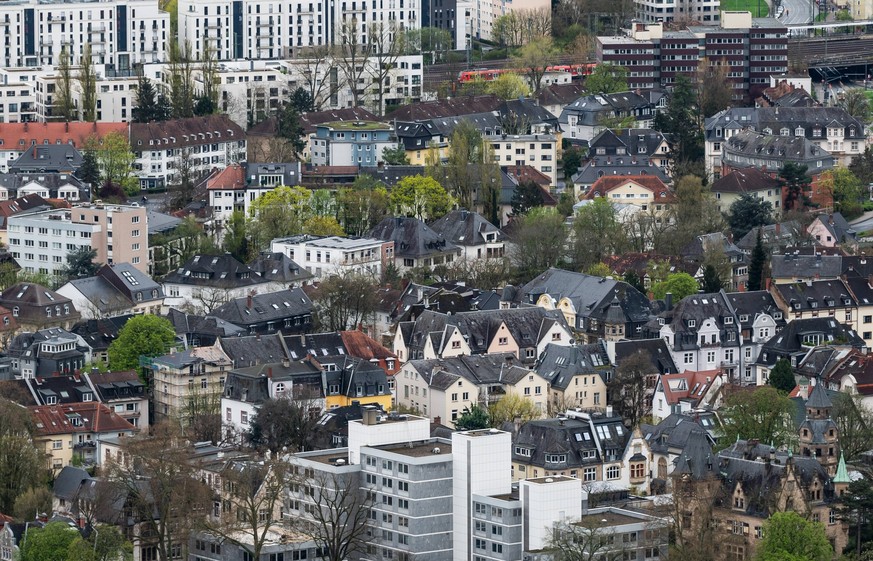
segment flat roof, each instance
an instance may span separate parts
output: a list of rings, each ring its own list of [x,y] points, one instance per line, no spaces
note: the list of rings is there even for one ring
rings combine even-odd
[[[556,475],[554,476],[542,477],[526,479],[525,481],[536,484],[551,484],[560,482],[575,481],[580,481],[576,478],[560,475]]]
[[[590,513],[582,516],[579,521],[574,523],[576,525],[583,525],[588,527],[592,524],[606,526],[614,526],[632,524],[646,522],[645,517],[642,516],[638,518],[610,510],[609,511]]]
[[[391,130],[392,128],[389,124],[372,121],[335,121],[316,126],[322,126],[338,130]]]
[[[348,449],[340,449],[326,450],[322,453],[303,456],[299,458],[329,465],[348,465]],[[336,460],[341,460],[344,461],[338,464]]]
[[[407,444],[399,444],[379,446],[374,446],[374,448],[399,454],[411,457],[443,456],[452,454],[452,449],[450,443],[433,440],[431,441],[420,441]]]
[[[491,428],[493,429],[480,429],[465,431],[461,433],[465,435],[478,437],[479,436],[487,436],[496,434],[500,434],[504,432],[497,429]]]

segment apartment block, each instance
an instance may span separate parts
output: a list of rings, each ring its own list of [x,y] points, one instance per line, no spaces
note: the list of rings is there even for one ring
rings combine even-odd
[[[552,134],[537,134],[535,135],[503,135],[499,138],[491,140],[494,160],[502,166],[509,165],[532,167],[550,179],[552,185],[556,185],[557,179],[557,165],[559,140]]]
[[[628,86],[632,89],[646,89],[672,86],[679,75],[692,76],[698,72],[700,62],[705,61],[710,65],[727,66],[727,80],[733,85],[735,101],[755,99],[769,84],[771,76],[787,73],[787,49],[788,31],[784,24],[773,18],[752,18],[750,12],[723,12],[719,21],[717,2],[713,14],[694,19],[703,23],[678,31],[666,32],[660,22],[654,23],[657,14],[648,16],[651,23],[635,23],[624,37],[597,37],[597,61],[628,68]],[[695,14],[707,7],[708,0],[701,0],[700,5],[687,7]],[[668,9],[668,5],[654,4],[660,9]],[[644,14],[649,7],[641,3]]]
[[[79,65],[86,45],[90,45],[92,58],[96,64],[108,64],[118,69],[127,70],[140,63],[162,61],[165,57],[165,44],[170,35],[170,14],[160,9],[157,0],[81,0],[73,2],[27,0],[18,2],[6,2],[0,5],[0,27],[4,28],[8,41],[0,51],[0,65],[7,67],[34,67],[59,64],[61,52],[67,52],[71,65]]]
[[[147,273],[148,259],[147,216],[145,207],[126,205],[105,205],[98,202],[66,209],[51,210],[11,216],[8,220],[9,247],[15,258],[25,271],[55,275],[65,266],[67,253],[82,247],[90,247],[96,251],[95,262],[106,264],[129,263],[142,272]]]
[[[305,234],[286,238],[275,239],[271,243],[271,252],[281,252],[304,268],[318,279],[335,274],[341,274],[353,272],[379,276],[387,259],[393,258],[394,242],[371,238],[347,238],[336,236],[313,236]]]
[[[385,162],[381,154],[385,148],[397,148],[397,142],[392,126],[388,124],[368,121],[340,121],[316,126],[316,134],[310,138],[311,164],[318,166],[360,166],[371,167]]]

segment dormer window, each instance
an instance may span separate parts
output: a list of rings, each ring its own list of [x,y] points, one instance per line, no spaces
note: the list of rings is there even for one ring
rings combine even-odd
[[[724,324],[727,325],[732,325],[733,323],[733,317],[725,317],[724,320]]]
[[[773,317],[776,320],[781,320],[783,316],[782,312],[774,312]]]
[[[696,327],[696,320],[691,319],[687,321],[689,327],[691,328]]]

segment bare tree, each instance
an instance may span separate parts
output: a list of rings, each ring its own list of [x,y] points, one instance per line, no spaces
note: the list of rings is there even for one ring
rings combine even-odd
[[[584,522],[570,523],[564,522],[556,525],[544,549],[549,552],[553,561],[618,561],[625,558],[629,552],[626,544],[617,543],[609,529],[599,527],[595,524]]]
[[[402,54],[405,48],[404,43],[405,34],[393,23],[375,22],[369,25],[368,37],[374,57],[366,66],[371,77],[375,92],[374,107],[376,115],[382,115],[385,111],[384,99],[386,93],[390,92],[389,79],[396,66],[398,57]]]
[[[194,477],[194,468],[190,459],[190,451],[178,428],[171,423],[160,423],[152,428],[151,434],[131,437],[122,446],[127,462],[108,462],[109,479],[124,487],[129,498],[129,505],[142,527],[142,533],[155,541],[156,554],[158,561],[168,561],[178,557],[187,558],[188,535],[192,529],[201,523],[210,502],[210,489]]]
[[[91,48],[90,43],[86,43],[84,49],[77,77],[81,95],[81,116],[83,121],[92,122],[97,121],[96,102],[96,72],[91,54]]]
[[[650,395],[652,386],[651,379],[657,375],[649,357],[644,352],[639,351],[619,362],[609,388],[611,392],[611,400],[617,411],[628,423],[631,428],[635,427],[645,415],[651,411]]]
[[[52,114],[54,118],[62,119],[67,121],[75,119],[75,107],[73,97],[73,78],[71,69],[70,56],[69,52],[66,47],[62,47],[59,57],[59,63],[57,69],[57,79],[55,85],[55,90]]]
[[[300,70],[303,80],[303,86],[310,95],[316,111],[320,111],[334,97],[341,86],[339,74],[333,60],[333,53],[328,45],[309,47],[297,51],[300,58],[295,64]]]
[[[201,55],[200,66],[200,76],[203,87],[202,96],[210,101],[214,111],[219,108],[220,81],[217,57],[217,49],[212,44],[209,38],[204,38],[204,48]]]
[[[338,32],[339,40],[336,49],[336,57],[334,63],[342,74],[345,83],[350,89],[352,97],[352,106],[356,107],[362,105],[361,99],[366,93],[365,79],[367,62],[371,51],[370,45],[362,41],[360,25],[356,17],[342,20]]]
[[[300,521],[303,529],[324,552],[325,558],[329,561],[340,561],[357,556],[366,550],[367,538],[367,525],[374,499],[374,493],[362,491],[359,486],[359,475],[355,470],[333,472],[319,471],[311,474],[300,487],[298,495],[302,497],[305,513]],[[296,475],[310,471],[296,466]]]
[[[222,389],[217,387],[204,389],[195,383],[194,388],[189,392],[182,409],[182,417],[181,421],[185,431],[189,438],[197,442],[208,441],[214,443],[219,443],[222,437],[221,424],[221,403]]]
[[[264,461],[231,460],[221,472],[221,511],[207,518],[202,528],[208,533],[235,544],[250,554],[250,559],[261,559],[261,552],[268,541],[271,532],[283,527],[289,527],[289,520],[284,518],[282,506],[289,483],[288,479],[289,467],[284,461],[273,459],[268,455]]]

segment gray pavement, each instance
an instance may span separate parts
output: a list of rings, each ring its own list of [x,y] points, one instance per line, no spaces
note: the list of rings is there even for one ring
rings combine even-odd
[[[805,24],[812,22],[812,9],[813,3],[809,0],[782,0],[782,5],[784,8],[780,21],[785,24]]]

